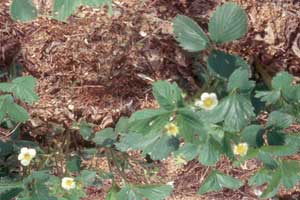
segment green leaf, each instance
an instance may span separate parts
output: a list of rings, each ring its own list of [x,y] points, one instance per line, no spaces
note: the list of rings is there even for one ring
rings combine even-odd
[[[282,183],[286,188],[290,189],[294,187],[300,180],[299,170],[300,168],[300,163],[299,161],[291,160],[283,160],[281,166],[281,171]]]
[[[0,122],[3,120],[7,113],[11,120],[12,120],[16,122],[24,122],[28,120],[29,118],[29,116],[26,110],[20,106],[14,103],[13,99],[11,95],[2,95],[4,96],[0,96]]]
[[[265,184],[263,183],[267,183],[271,181],[272,177],[272,170],[264,169],[266,168],[261,168],[260,170],[256,172],[256,174],[249,179],[249,184],[252,186],[259,186]]]
[[[248,126],[243,130],[241,134],[242,140],[246,142],[250,145],[254,147],[260,147],[264,144],[263,133],[264,135],[264,130],[262,126],[260,125],[251,125],[249,126]]]
[[[121,139],[120,143],[117,143],[116,146],[119,150],[123,151],[134,150],[141,150],[143,151],[143,155],[149,154],[154,160],[161,160],[167,158],[168,155],[172,152],[177,150],[179,146],[179,140],[176,138],[169,136],[168,135],[163,133],[161,134],[152,133],[144,136],[140,134],[131,133],[127,135],[126,135],[122,138]]]
[[[172,84],[166,81],[158,81],[153,84],[153,94],[156,99],[161,107],[167,110],[173,110],[178,107],[183,107],[182,91],[181,90],[177,85],[176,83],[172,83]]]
[[[264,165],[271,169],[276,169],[278,166],[278,162],[273,158],[271,154],[263,151],[259,151],[259,153],[258,158],[262,161]]]
[[[136,185],[125,185],[118,194],[118,199],[127,200],[141,200],[145,199],[152,200],[162,200],[169,196],[171,193],[173,189],[173,187],[169,185],[148,185],[142,186]]]
[[[268,145],[270,146],[264,146],[259,149],[260,152],[264,152],[274,156],[289,156],[294,154],[298,151],[297,150],[296,146],[284,145],[276,145],[272,146]]]
[[[197,135],[197,134],[202,133],[200,134],[205,134],[205,126],[198,115],[198,114],[191,110],[187,108],[182,108],[184,109],[179,109],[176,116],[176,121],[179,128],[179,132],[181,136],[183,136],[186,142],[190,142],[194,141]]]
[[[228,91],[232,91],[238,89],[240,92],[245,93],[251,92],[251,91],[255,86],[255,82],[249,80],[249,73],[248,69],[244,68],[238,68],[240,69],[236,69],[231,75],[229,79],[228,87]]]
[[[86,140],[90,140],[92,137],[93,133],[93,129],[92,125],[91,125],[85,121],[81,121],[79,127],[80,125],[80,131],[79,131],[81,136]]]
[[[173,29],[177,42],[179,42],[180,46],[184,49],[191,52],[197,52],[206,49],[209,45],[209,39],[201,28],[195,21],[188,17],[181,15],[177,15],[173,23]]]
[[[211,111],[203,111],[201,114],[203,120],[213,123],[217,123],[223,121],[224,121],[224,130],[231,132],[236,132],[241,130],[255,117],[254,110],[250,100],[242,95],[234,93],[226,97],[220,102],[218,106]]]
[[[198,192],[198,194],[202,195],[205,193],[213,191],[217,192],[221,190],[223,188],[236,189],[240,188],[243,184],[243,182],[225,174],[217,171],[212,171],[211,173],[202,184]]]
[[[276,171],[272,173],[272,178],[266,189],[265,189],[263,193],[260,197],[263,198],[270,198],[274,196],[278,191],[280,183],[281,178],[281,174],[280,170],[277,169]]]
[[[260,101],[266,102],[267,105],[275,104],[280,98],[281,93],[279,92],[281,91],[255,91],[256,92],[255,96],[256,98],[260,98],[262,100]]]
[[[3,157],[8,155],[12,153],[13,149],[13,146],[11,142],[3,142],[1,139],[0,141],[0,156]]]
[[[33,6],[32,0],[13,0],[12,4],[11,5],[11,10],[10,10],[12,18],[15,20],[19,20],[23,22],[27,22],[33,20],[37,17],[37,10],[34,5]]]
[[[240,68],[245,69],[249,69],[249,66],[241,57],[225,53],[225,52],[217,50],[213,50],[209,56],[207,61],[208,63],[208,68],[212,73],[220,78],[224,79],[228,79],[233,72],[237,69]]]
[[[74,156],[73,156],[67,161],[66,165],[69,172],[80,172],[81,159],[80,156],[76,155]]]
[[[97,173],[95,171],[87,170],[82,170],[80,173],[80,177],[77,178],[84,184],[84,187],[94,186],[97,178]]]
[[[199,160],[201,163],[201,164],[210,166],[215,165],[218,160],[219,160],[221,153],[221,145],[212,138],[210,137],[208,137],[208,139],[206,143],[200,145],[199,148],[198,153],[199,151]]]
[[[13,199],[15,197],[21,192],[23,191],[22,184],[23,183],[19,182],[6,178],[1,178],[0,183],[0,199],[7,200]]]
[[[16,97],[30,104],[32,104],[38,100],[38,97],[35,91],[36,81],[36,80],[34,77],[30,76],[26,76],[24,77],[19,77],[13,80],[12,83],[0,83],[0,90],[13,93]]]
[[[272,80],[272,87],[277,90],[279,90],[283,89],[292,85],[293,80],[293,76],[291,75],[287,72],[281,72],[277,74]]]
[[[285,142],[285,135],[286,135],[283,131],[276,129],[272,129],[274,130],[269,130],[267,133],[267,140],[269,145],[283,145]]]
[[[97,144],[95,145],[101,146],[110,147],[116,142],[117,136],[113,129],[114,128],[106,128],[101,131],[96,133],[95,136],[96,137],[92,140]]]
[[[77,9],[81,4],[81,0],[55,0],[54,3],[52,14],[55,19],[62,21],[66,21]]]
[[[161,109],[146,109],[144,110],[138,111],[136,112],[130,117],[129,122],[129,131],[145,134],[147,134],[155,132],[159,132],[163,131],[165,125],[168,123],[172,113],[173,112]]]
[[[184,145],[179,148],[175,153],[176,156],[181,156],[188,161],[190,161],[196,158],[199,154],[199,150],[198,145],[189,143],[184,143]]]
[[[222,43],[231,41],[242,37],[246,34],[247,30],[247,16],[244,10],[234,3],[226,3],[221,6],[217,8],[217,9],[213,14],[210,20],[209,25],[209,30],[210,36],[213,41],[217,43]]]
[[[274,111],[270,113],[267,124],[267,127],[271,127],[282,128],[287,128],[292,124],[294,123],[295,119],[294,117],[288,114],[278,111]]]
[[[121,117],[118,121],[115,128],[115,132],[118,134],[124,134],[128,132],[129,126],[129,118],[127,117]]]
[[[118,192],[121,190],[115,185],[113,185],[108,192],[105,200],[118,200]]]
[[[85,5],[93,7],[97,7],[102,6],[112,1],[108,0],[82,0],[82,4]]]

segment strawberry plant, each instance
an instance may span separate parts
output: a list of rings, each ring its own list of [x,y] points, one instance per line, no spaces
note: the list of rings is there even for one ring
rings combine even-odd
[[[81,6],[102,7],[100,6],[108,5],[109,9],[109,13],[112,13],[112,0],[54,0],[51,15],[50,17],[61,21],[65,21]],[[39,12],[35,5],[34,5],[32,0],[13,0],[11,4],[11,17],[15,20],[19,20],[23,22],[27,22],[33,20],[37,17],[38,17]]]
[[[149,157],[153,160],[163,160],[171,156],[182,163],[195,160],[209,168],[209,173],[198,190],[199,196],[209,192],[218,192],[224,188],[237,190],[245,184],[252,186],[267,185],[260,198],[269,198],[276,195],[280,187],[291,189],[300,182],[300,161],[291,158],[299,152],[300,136],[286,131],[293,124],[300,124],[300,84],[295,83],[292,75],[286,72],[279,72],[268,85],[262,85],[251,76],[251,68],[243,58],[221,50],[223,44],[243,37],[247,31],[247,16],[244,10],[234,3],[226,3],[216,9],[210,19],[207,34],[193,19],[179,14],[173,21],[174,35],[180,46],[189,52],[200,54],[205,67],[200,67],[199,77],[202,82],[202,88],[192,97],[183,97],[183,92],[177,84],[162,80],[153,83],[152,93],[160,107],[155,109],[145,109],[137,111],[129,117],[121,117],[114,128],[107,128],[94,133],[93,124],[83,121],[75,123],[71,129],[63,130],[55,135],[47,148],[39,147],[36,143],[19,139],[18,124],[26,122],[29,116],[26,110],[19,105],[20,101],[30,104],[34,103],[38,98],[34,91],[35,81],[33,77],[20,77],[9,82],[0,84],[0,119],[1,125],[14,130],[7,140],[0,140],[0,164],[1,168],[0,191],[0,199],[42,200],[69,199],[76,200],[85,196],[85,189],[91,186],[100,186],[105,179],[112,179],[112,185],[105,200],[163,200],[171,194],[174,186],[165,183],[155,184],[142,184],[132,183],[125,171],[139,165],[147,169],[140,160],[133,159],[129,151],[140,151],[142,156]],[[216,169],[216,165],[222,157],[227,157],[237,168],[252,158],[258,160],[262,165],[253,176],[246,182]],[[110,1],[77,0],[72,2],[67,0],[55,0],[52,17],[64,21],[81,5],[96,6]],[[30,0],[14,0],[11,7],[13,17],[22,21],[33,20],[37,15],[37,11]],[[78,134],[87,145],[81,148],[77,148],[71,145],[71,135]],[[97,168],[97,159],[104,157],[108,160],[109,172],[105,172]],[[258,118],[263,111],[269,112],[267,123],[261,124]],[[143,174],[147,179],[148,173]]]

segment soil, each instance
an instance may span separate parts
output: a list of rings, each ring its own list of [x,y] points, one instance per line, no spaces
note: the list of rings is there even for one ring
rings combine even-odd
[[[171,20],[178,14],[184,14],[194,18],[206,31],[209,17],[214,9],[225,1],[221,0],[154,0],[150,1],[130,0],[124,0],[116,1],[114,5],[114,14],[110,17],[104,9],[96,9],[81,7],[78,12],[69,19],[68,23],[59,22],[45,17],[41,17],[33,22],[27,23],[18,23],[11,20],[8,13],[10,0],[2,0],[0,4],[0,70],[6,72],[12,63],[21,63],[25,69],[23,73],[32,75],[38,79],[38,85],[37,90],[40,98],[39,102],[29,108],[31,115],[31,119],[28,125],[33,137],[42,136],[48,133],[57,125],[62,124],[66,127],[70,127],[74,122],[84,119],[97,125],[96,129],[102,129],[113,125],[121,115],[129,115],[137,109],[146,108],[152,108],[157,106],[151,93],[151,83],[156,80],[165,79],[175,81],[190,93],[196,92],[200,87],[190,56],[180,48],[174,39],[172,32]],[[267,0],[233,0],[246,10],[249,20],[249,32],[245,37],[222,48],[242,56],[250,62],[255,70],[258,61],[271,76],[282,70],[286,70],[298,77],[300,73],[300,1],[296,0],[285,1]],[[174,181],[176,188],[169,200],[226,199],[257,199],[253,190],[246,186],[236,191],[226,190],[201,197],[196,194],[200,184],[210,170],[194,161],[180,167],[176,166],[173,159],[169,159],[160,163],[160,176],[165,182]],[[254,161],[250,161],[244,169],[232,167],[229,161],[223,159],[218,165],[219,169],[246,181],[249,176],[254,172],[258,164]],[[102,188],[90,188],[88,199],[103,199],[111,183],[107,181]],[[46,14],[51,6],[47,1],[36,1],[36,3],[47,2],[43,7],[43,14]],[[297,196],[299,188],[292,194]],[[283,191],[283,196],[290,194]]]

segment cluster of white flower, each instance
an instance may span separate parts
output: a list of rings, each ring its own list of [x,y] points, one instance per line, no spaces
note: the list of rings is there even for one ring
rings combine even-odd
[[[21,165],[26,166],[30,165],[30,163],[32,160],[36,155],[36,150],[32,148],[22,147],[18,156],[18,160],[20,161]],[[76,183],[74,179],[69,177],[65,177],[62,179],[61,186],[66,190],[70,190],[75,188],[76,187]]]

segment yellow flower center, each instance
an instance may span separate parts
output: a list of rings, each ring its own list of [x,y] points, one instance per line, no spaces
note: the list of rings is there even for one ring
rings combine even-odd
[[[213,104],[213,99],[212,98],[208,98],[204,100],[203,103],[205,107],[211,107]]]
[[[73,187],[72,186],[74,182],[73,180],[68,180],[64,183],[69,187]]]
[[[169,125],[168,123],[165,127],[168,134],[171,135],[176,136],[178,132],[178,128],[175,124],[171,123]]]
[[[247,149],[247,146],[243,145],[239,145],[241,144],[237,145],[236,152],[236,153],[240,155],[244,155],[247,151],[248,147]]]
[[[25,153],[23,156],[23,159],[29,161],[32,159],[31,155],[29,153]]]

